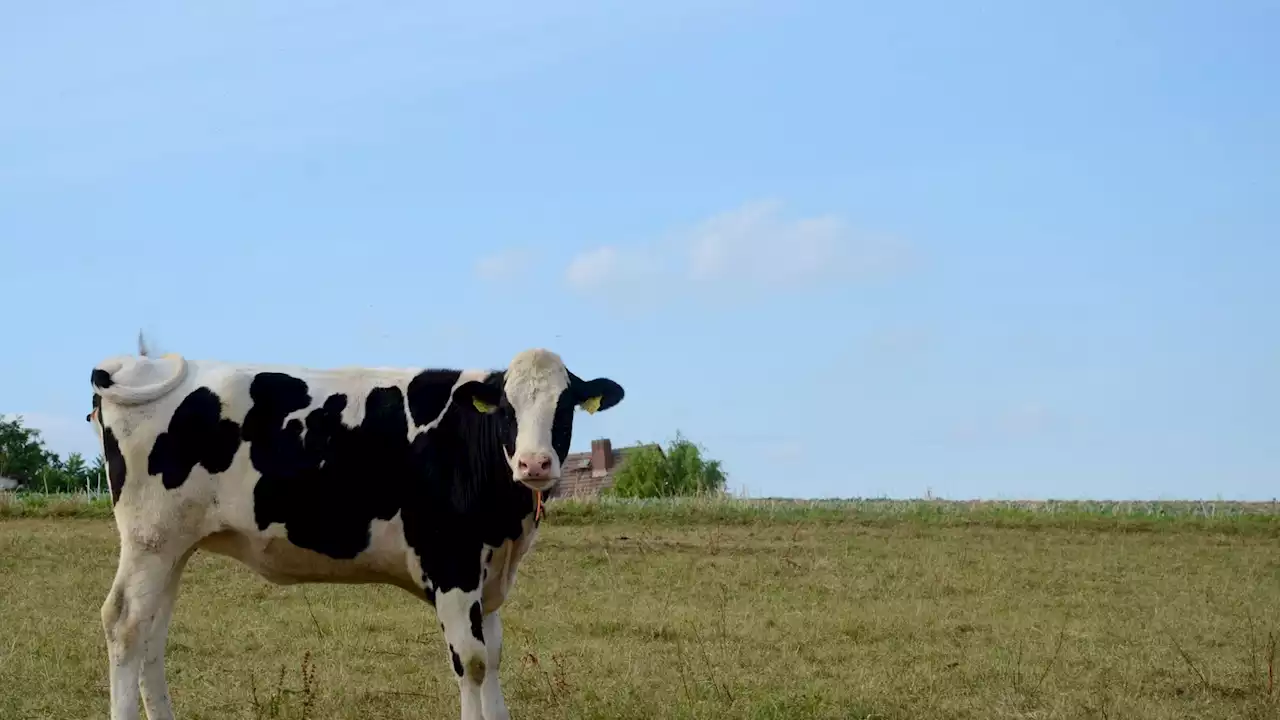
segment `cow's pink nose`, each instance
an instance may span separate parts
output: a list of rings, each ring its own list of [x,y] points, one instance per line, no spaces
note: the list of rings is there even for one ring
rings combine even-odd
[[[546,453],[531,453],[522,456],[518,461],[518,468],[520,479],[533,479],[548,478],[551,470],[551,456]]]

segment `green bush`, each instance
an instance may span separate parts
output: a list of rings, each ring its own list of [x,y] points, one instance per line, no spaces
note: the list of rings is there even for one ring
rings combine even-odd
[[[727,477],[719,461],[705,458],[703,448],[685,438],[677,431],[676,438],[669,444],[665,453],[656,445],[641,446],[628,452],[625,461],[615,474],[614,484],[603,493],[615,497],[634,498],[650,498],[716,495],[724,493]]]

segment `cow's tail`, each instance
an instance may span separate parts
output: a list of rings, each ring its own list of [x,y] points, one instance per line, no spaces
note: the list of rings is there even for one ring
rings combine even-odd
[[[112,357],[98,364],[91,373],[91,383],[96,394],[109,401],[122,405],[140,405],[159,399],[179,386],[187,376],[188,364],[185,358],[175,353],[166,354],[158,358],[151,358],[141,331],[138,337],[138,355]]]

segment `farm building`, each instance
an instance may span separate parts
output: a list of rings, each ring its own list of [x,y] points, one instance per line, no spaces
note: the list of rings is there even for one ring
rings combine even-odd
[[[16,490],[20,488],[22,484],[19,480],[12,478],[0,476],[0,491],[12,490]]]
[[[642,447],[653,447],[662,453],[661,447],[656,444],[631,446],[617,449],[613,448],[610,439],[592,440],[590,452],[569,454],[563,464],[561,480],[549,495],[548,499],[573,497],[577,498],[598,496],[602,490],[612,485],[614,474],[625,462],[629,454]]]

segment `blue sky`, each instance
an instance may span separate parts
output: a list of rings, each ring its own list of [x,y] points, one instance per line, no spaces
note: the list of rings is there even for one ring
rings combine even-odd
[[[499,367],[526,346],[552,347],[582,377],[611,376],[629,391],[617,409],[577,421],[575,449],[605,435],[618,444],[671,438],[678,428],[727,464],[733,490],[756,496],[937,496],[957,498],[1273,498],[1280,480],[1280,111],[1280,10],[1271,2],[901,3],[553,0],[540,3],[31,3],[9,7],[0,35],[0,283],[11,305],[0,361],[0,412],[24,414],[56,450],[97,453],[87,424],[89,368],[102,357],[130,350],[141,327],[160,350],[207,358],[302,364]]]

